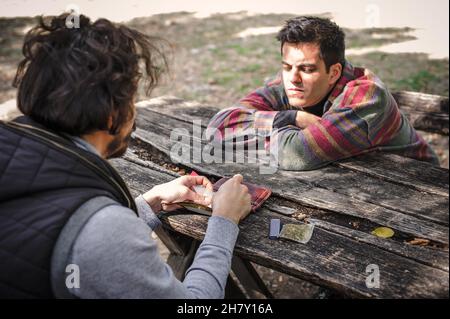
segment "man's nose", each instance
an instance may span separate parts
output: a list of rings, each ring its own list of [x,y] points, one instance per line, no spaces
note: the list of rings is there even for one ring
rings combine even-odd
[[[290,75],[290,79],[291,83],[296,84],[301,83],[302,81],[300,74],[300,72],[296,70],[292,70],[291,74]]]

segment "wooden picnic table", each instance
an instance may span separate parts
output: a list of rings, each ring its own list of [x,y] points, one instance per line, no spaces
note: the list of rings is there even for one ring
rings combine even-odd
[[[330,289],[344,296],[370,298],[448,298],[449,288],[449,178],[448,170],[415,160],[387,153],[373,153],[338,162],[317,170],[300,172],[279,170],[273,174],[260,174],[258,165],[246,163],[220,164],[192,163],[176,164],[187,173],[193,170],[214,180],[240,172],[248,182],[270,187],[274,193],[261,208],[241,222],[227,292],[236,292],[240,286],[243,297],[272,296],[250,263],[255,263]],[[192,135],[192,120],[201,121],[203,129],[219,109],[171,97],[161,97],[138,103],[137,129],[131,147],[124,157],[110,161],[125,179],[134,195],[145,192],[154,185],[169,181],[178,176],[176,172],[158,164],[162,161],[170,163],[171,142],[170,137],[174,128],[184,129]],[[168,261],[180,279],[191,262],[196,249],[205,234],[208,217],[182,211],[177,213],[161,213],[164,229],[157,234],[171,252]],[[283,224],[315,223],[312,239],[306,244],[268,238],[269,225],[271,218],[280,218]],[[372,270],[369,265],[376,265],[379,270],[379,288],[370,287],[365,283]],[[447,117],[433,114],[439,124],[431,130],[448,133],[448,102],[447,98]],[[390,227],[396,234],[386,240],[370,233],[379,226]],[[426,115],[420,113],[413,118],[420,123]]]

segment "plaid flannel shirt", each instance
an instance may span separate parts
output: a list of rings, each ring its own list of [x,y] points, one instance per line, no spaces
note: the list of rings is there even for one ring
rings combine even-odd
[[[278,112],[297,109],[289,105],[280,72],[276,77],[242,99],[233,107],[222,110],[211,119],[208,128],[215,130],[215,139],[222,142],[226,140],[225,130],[232,132],[235,138],[241,135],[254,136],[249,139],[265,138],[265,148],[270,150],[271,154],[277,157],[279,168],[289,170],[308,170],[317,168],[338,160],[373,151],[387,151],[413,158],[438,164],[437,156],[424,139],[417,133],[408,120],[400,111],[393,97],[379,78],[368,69],[354,67],[347,61],[343,72],[324,105],[324,113],[319,122],[302,129],[292,125],[277,128],[273,127],[274,120]]]

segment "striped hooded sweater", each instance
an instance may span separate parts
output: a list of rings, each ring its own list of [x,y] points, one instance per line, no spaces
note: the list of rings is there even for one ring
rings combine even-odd
[[[405,116],[401,113],[395,100],[381,80],[368,69],[354,67],[346,61],[343,73],[323,105],[323,114],[320,121],[303,129],[296,127],[294,123],[278,127],[280,121],[276,120],[282,112],[291,113],[301,109],[295,108],[290,105],[284,89],[281,73],[242,99],[234,106],[221,111],[212,118],[207,128],[213,132],[215,140],[223,142],[227,140],[236,141],[243,140],[248,143],[255,139],[264,139],[265,146],[277,160],[279,168],[287,170],[311,170],[342,159],[373,151],[385,151],[431,163],[438,164],[437,156],[428,144],[416,131]],[[232,138],[226,135],[232,132]],[[239,139],[244,134],[246,139]]]

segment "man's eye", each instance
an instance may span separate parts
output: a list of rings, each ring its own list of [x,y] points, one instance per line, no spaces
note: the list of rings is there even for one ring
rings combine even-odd
[[[304,67],[303,72],[308,73],[312,73],[316,70],[313,68],[305,68]]]
[[[291,66],[287,65],[283,65],[283,70],[288,71],[289,71],[293,68]]]

